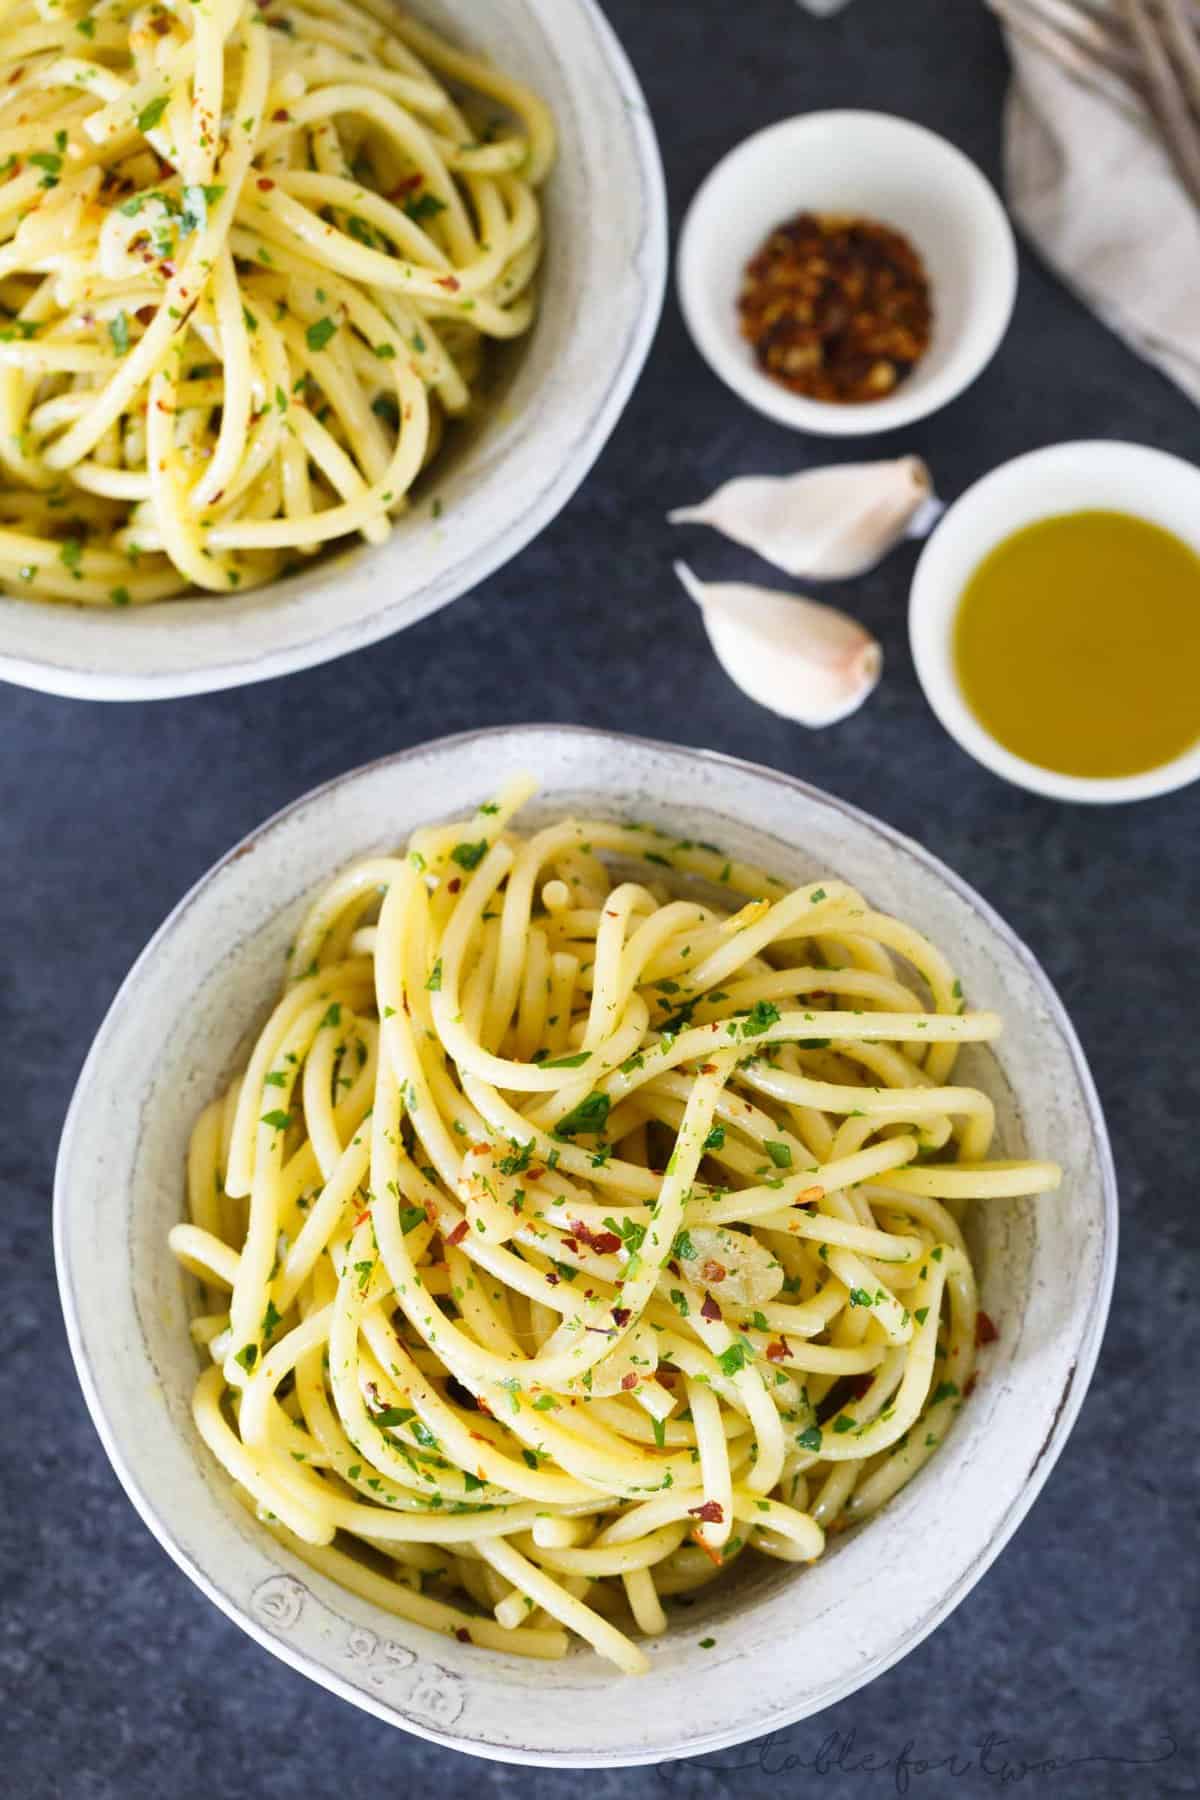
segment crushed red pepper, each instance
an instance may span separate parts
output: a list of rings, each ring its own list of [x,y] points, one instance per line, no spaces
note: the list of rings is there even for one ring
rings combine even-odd
[[[862,403],[884,399],[903,381],[928,348],[933,323],[929,283],[919,254],[903,235],[871,219],[803,212],[777,226],[747,266],[739,299],[740,327],[764,371],[794,393],[827,402]]]

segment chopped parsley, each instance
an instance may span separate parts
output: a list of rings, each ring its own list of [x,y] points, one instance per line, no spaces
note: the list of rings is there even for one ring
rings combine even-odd
[[[307,327],[305,335],[308,348],[315,352],[322,351],[335,334],[338,328],[335,322],[327,317],[323,317]]]
[[[587,1096],[554,1127],[554,1135],[563,1139],[578,1134],[597,1134],[602,1132],[609,1116],[611,1101],[608,1095],[595,1091]]]
[[[482,839],[475,843],[461,842],[454,846],[450,854],[453,862],[465,871],[473,871],[483,859],[489,847],[487,839]]]
[[[742,1036],[747,1038],[764,1034],[771,1026],[779,1021],[780,1015],[778,1008],[772,1002],[760,1000],[751,1008],[742,1025]]]
[[[159,124],[167,108],[169,96],[163,95],[152,100],[137,114],[136,122],[139,132],[148,133]]]
[[[422,223],[433,218],[446,209],[446,204],[431,193],[426,192],[407,201],[403,209],[407,217],[417,223]]]

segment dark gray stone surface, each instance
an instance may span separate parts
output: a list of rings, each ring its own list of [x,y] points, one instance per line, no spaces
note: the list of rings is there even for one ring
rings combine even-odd
[[[772,576],[712,536],[671,534],[662,513],[737,472],[788,469],[828,459],[823,449],[751,415],[699,363],[671,301],[644,381],[596,472],[553,528],[483,589],[389,643],[284,682],[168,704],[101,708],[4,688],[1,823],[6,1079],[0,1380],[3,1791],[18,1800],[202,1800],[466,1790],[495,1796],[636,1795],[981,1795],[1008,1785],[1074,1800],[1199,1792],[1195,1718],[1197,1247],[1194,1183],[1200,788],[1130,809],[1066,809],[1004,786],[957,752],[923,704],[905,646],[910,547],[839,595],[880,635],[889,661],[881,690],[855,719],[816,735],[776,720],[743,699],[723,678],[669,569],[682,544],[700,572]],[[48,1210],[56,1137],[90,1036],[135,954],[187,886],[243,832],[313,784],[396,747],[482,723],[563,718],[713,746],[805,776],[923,840],[993,901],[1040,956],[1075,1017],[1109,1112],[1122,1184],[1123,1244],[1112,1319],[1094,1386],[1067,1451],[1028,1521],[981,1584],[932,1638],[869,1689],[772,1743],[669,1769],[572,1776],[492,1768],[424,1745],[353,1710],[270,1658],[212,1608],[160,1552],[120,1492],[83,1408],[59,1321]],[[674,222],[712,160],[753,127],[806,107],[852,103],[900,110],[947,134],[996,176],[1005,60],[994,22],[974,0],[858,0],[836,23],[815,24],[789,0],[607,0],[642,77],[664,142]],[[948,498],[1009,454],[1064,437],[1121,436],[1193,453],[1195,409],[1109,335],[1026,254],[1015,323],[998,357],[972,390],[940,416],[861,451],[924,453]]]

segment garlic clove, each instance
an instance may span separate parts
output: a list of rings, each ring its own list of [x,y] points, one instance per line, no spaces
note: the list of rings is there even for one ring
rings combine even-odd
[[[843,579],[869,571],[900,539],[927,535],[943,509],[933,492],[931,474],[922,459],[911,456],[892,460],[832,466],[787,477],[743,477],[726,482],[699,506],[680,508],[668,514],[669,523],[704,523],[751,549],[791,575],[820,579]]]
[[[812,600],[742,583],[703,584],[682,561],[674,567],[689,596],[699,605],[713,650],[728,675],[745,694],[775,713],[812,728],[830,725],[856,711],[877,684],[884,662],[880,646],[861,625],[840,610]]]

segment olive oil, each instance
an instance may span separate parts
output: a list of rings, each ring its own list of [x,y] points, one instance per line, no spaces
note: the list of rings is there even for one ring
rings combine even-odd
[[[981,725],[1008,750],[1041,767],[1077,777],[1110,778],[1142,773],[1171,761],[1200,738],[1200,557],[1171,532],[1129,514],[1095,510],[1046,518],[1014,533],[983,559],[964,588],[955,621],[954,653],[958,678],[968,704]]]

